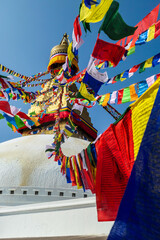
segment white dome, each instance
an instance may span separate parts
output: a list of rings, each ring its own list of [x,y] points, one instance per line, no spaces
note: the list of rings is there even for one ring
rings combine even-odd
[[[53,141],[53,135],[32,135],[14,139],[0,144],[0,187],[19,187],[26,186],[30,187],[51,188],[72,188],[71,184],[67,184],[66,180],[64,175],[63,177],[60,171],[60,167],[57,162],[54,162],[54,156],[50,159],[46,158],[45,149],[46,145],[50,145]],[[70,137],[62,146],[62,150],[65,155],[70,156],[80,152],[89,145],[88,141]]]

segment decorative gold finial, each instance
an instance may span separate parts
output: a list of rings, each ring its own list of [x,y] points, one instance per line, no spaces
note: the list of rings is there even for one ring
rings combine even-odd
[[[62,41],[61,39],[60,45],[67,45],[68,47],[69,43],[68,37],[69,37],[66,32],[63,36]]]
[[[53,75],[55,74],[55,70],[60,69],[61,67],[65,62],[67,54],[68,44],[69,46],[69,41],[67,33],[65,33],[59,45],[56,45],[56,46],[52,48],[50,55],[50,60],[48,66],[48,72],[49,70],[52,74]],[[78,64],[78,59],[77,56],[74,60],[73,58],[73,65],[72,63],[74,70],[75,68],[75,73],[79,71]]]

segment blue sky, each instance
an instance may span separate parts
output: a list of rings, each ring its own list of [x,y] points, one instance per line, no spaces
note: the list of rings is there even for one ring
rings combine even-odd
[[[1,64],[17,72],[28,76],[36,74],[36,73],[46,71],[49,59],[50,51],[52,47],[60,43],[62,37],[65,32],[71,37],[73,28],[73,23],[78,13],[81,0],[61,0],[57,1],[53,0],[0,0],[1,11],[0,18],[1,25],[0,30],[0,64]],[[119,12],[127,24],[133,26],[137,24],[143,18],[155,7],[159,4],[159,0],[124,0],[119,1],[120,5]],[[115,68],[106,69],[110,78],[156,54],[159,52],[160,38],[158,38],[141,46],[137,46],[135,53],[127,58],[125,62],[122,62]],[[91,32],[86,35],[82,29],[84,43],[79,50],[79,64],[80,70],[83,70],[87,65],[96,41],[98,30],[102,22],[99,23],[91,24]],[[98,129],[98,133],[102,133],[115,120],[100,106],[97,105],[89,111],[94,127]],[[103,94],[118,89],[128,86],[133,83],[141,81],[154,74],[159,73],[159,66],[152,69],[148,69],[142,74],[137,73],[131,78],[121,83],[118,83],[111,86],[105,86],[100,90],[99,94]],[[5,120],[0,120],[0,142],[6,141],[13,138],[21,136],[20,134],[12,132]],[[20,108],[27,114],[30,104],[25,104],[20,100],[18,101],[11,101],[10,104]],[[121,114],[130,105],[129,104],[113,105]],[[106,35],[102,33],[101,38],[106,41],[113,42]],[[37,90],[32,88],[27,88],[26,90],[30,91]],[[20,80],[14,76],[15,81]],[[0,72],[3,75],[8,75],[1,72]]]

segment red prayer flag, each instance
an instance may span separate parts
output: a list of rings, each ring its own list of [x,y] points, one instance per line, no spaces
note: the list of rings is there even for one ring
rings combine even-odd
[[[122,90],[118,90],[118,100],[117,104],[121,104],[122,103],[123,93],[124,89],[120,89]]]
[[[76,186],[76,182],[75,175],[72,164],[71,157],[69,157],[70,169],[70,177],[72,182],[72,186]]]
[[[81,28],[79,22],[79,16],[77,16],[75,20],[73,26],[74,24],[74,32],[76,39],[77,42],[79,42],[80,38],[82,35]]]
[[[28,115],[27,115],[23,112],[19,111],[16,115],[17,115],[21,118],[28,120],[31,120],[30,116],[29,118]]]
[[[129,71],[129,73],[132,73],[137,71],[141,64],[140,64],[133,66]]]
[[[0,101],[0,110],[4,112],[10,116],[14,116],[11,111],[9,103],[6,101]]]
[[[112,62],[115,67],[119,62],[124,54],[126,50],[122,47],[118,45],[111,43],[106,42],[98,38],[95,45],[92,55],[93,57],[104,61],[108,61]]]
[[[5,79],[0,78],[0,83],[3,85],[1,86],[5,89],[9,87],[8,86],[4,80]]]
[[[95,193],[95,187],[94,180],[92,174],[90,165],[90,161],[88,157],[87,149],[84,150],[84,151],[86,162],[88,169],[88,174],[90,181],[89,180],[90,186],[90,190],[93,192],[91,193]]]
[[[131,109],[125,115],[118,123],[114,125],[112,124],[101,136],[98,140],[95,145],[97,153],[97,162],[96,185],[96,197],[98,216],[98,221],[112,221],[116,218],[119,206],[122,198],[134,163],[133,136],[132,130]]]
[[[160,34],[160,19],[155,25],[155,33],[154,38],[157,38]]]

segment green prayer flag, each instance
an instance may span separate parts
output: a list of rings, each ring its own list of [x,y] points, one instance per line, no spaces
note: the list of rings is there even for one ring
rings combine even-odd
[[[135,51],[135,46],[133,47],[129,50],[128,49],[127,56],[128,56],[134,53]]]
[[[124,89],[123,94],[122,103],[130,102],[131,97],[130,96],[130,89],[131,88],[127,87],[125,88]]]
[[[3,75],[0,75],[1,78],[9,78]]]
[[[113,65],[109,60],[109,67],[113,67]]]
[[[102,104],[104,100],[106,95],[102,95],[102,96],[99,101],[99,105],[103,105]]]
[[[114,80],[116,81],[120,81],[121,75],[122,74],[118,74]]]
[[[0,119],[4,119],[4,117],[1,113],[0,115]]]
[[[90,33],[91,32],[90,25],[90,24],[84,21],[82,21],[83,26],[86,33],[87,33],[87,29]]]
[[[145,66],[145,61],[141,63],[139,69],[139,73],[141,73],[145,71],[144,64]]]
[[[14,116],[16,124],[18,128],[21,128],[25,126],[24,122],[21,120],[19,116],[16,115]]]
[[[119,7],[119,3],[117,1],[113,1],[110,7],[105,16],[101,26],[99,30],[99,34],[102,29],[110,38],[110,39],[115,40],[119,40],[130,35],[133,35],[137,27],[133,27],[126,24],[121,16],[118,11]]]

